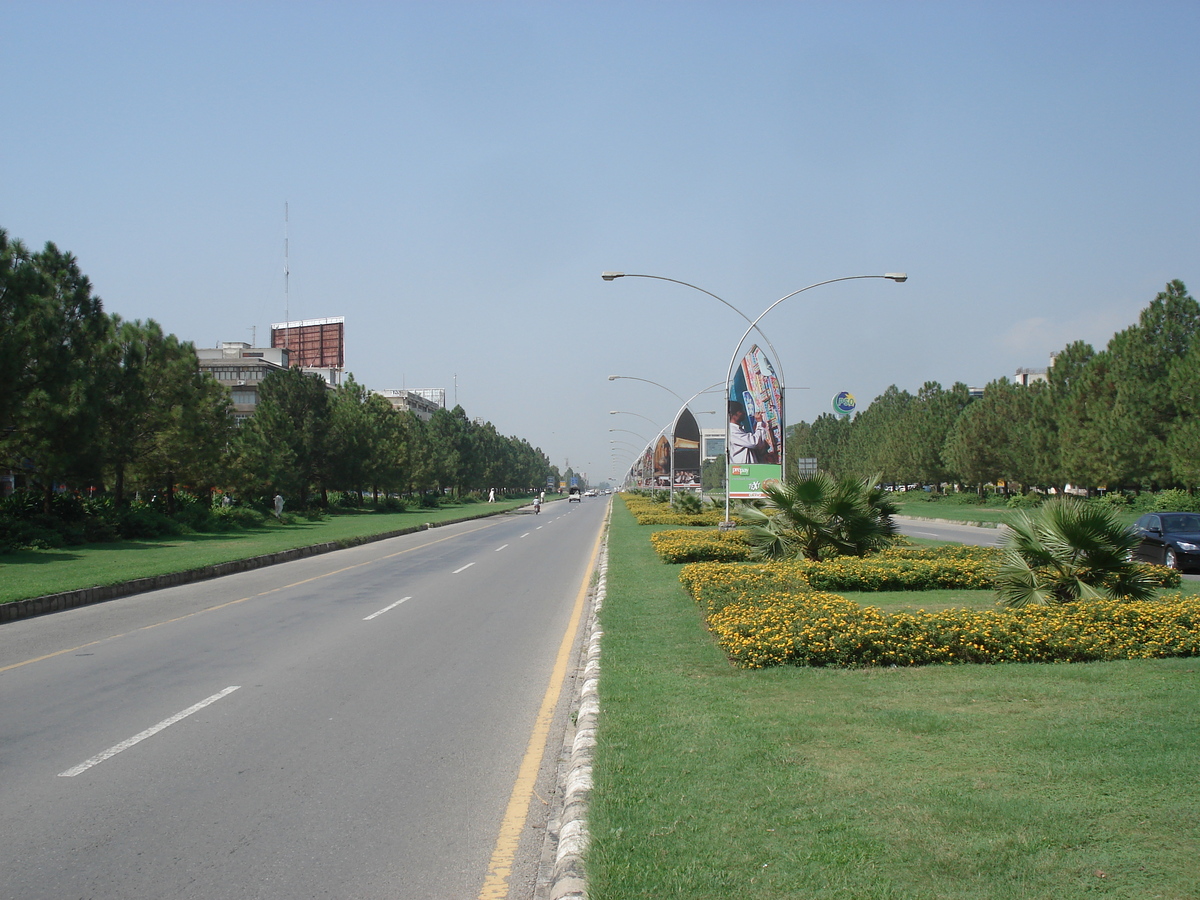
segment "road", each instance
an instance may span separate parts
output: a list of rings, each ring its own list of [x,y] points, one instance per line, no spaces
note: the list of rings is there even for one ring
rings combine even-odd
[[[900,533],[906,536],[986,546],[1000,546],[1003,540],[1004,528],[991,528],[957,524],[921,519],[915,519],[897,516],[893,518],[899,527]],[[1200,572],[1181,573],[1181,578],[1186,581],[1200,581]]]
[[[0,635],[0,897],[18,900],[45,898],[450,898],[531,896],[553,764],[543,762],[528,823],[519,780],[549,738],[552,758],[569,710],[568,696],[555,703],[604,518],[604,500],[552,503],[539,514],[507,515],[438,529],[243,574],[4,625]],[[506,854],[516,857],[506,890]],[[555,734],[543,709],[555,710]]]
[[[988,546],[999,546],[1004,533],[1003,529],[965,525],[926,519],[918,519],[896,516],[893,520],[898,524],[901,535],[944,541],[951,541],[964,544]]]

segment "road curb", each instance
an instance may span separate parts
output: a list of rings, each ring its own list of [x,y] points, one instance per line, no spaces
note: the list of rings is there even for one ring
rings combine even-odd
[[[893,516],[894,519],[902,519],[910,521],[937,523],[952,525],[959,525],[979,527],[994,529],[1003,529],[1007,527],[1002,523],[964,520],[956,520],[933,517],[924,517],[904,515],[898,515]]]
[[[598,689],[601,644],[603,633],[597,619],[605,598],[608,561],[607,532],[598,568],[598,577],[587,619],[586,646],[573,738],[569,734],[560,757],[569,760],[560,772],[559,792],[563,803],[556,822],[547,829],[547,840],[554,842],[552,874],[549,879],[549,891],[537,891],[538,900],[584,900],[586,893],[584,858],[589,842],[587,817],[592,788],[592,767],[596,743],[597,722],[600,711]]]
[[[470,516],[434,523],[428,522],[378,534],[322,543],[188,570],[181,572],[148,577],[110,585],[95,586],[0,604],[0,624],[171,587],[193,583],[323,554],[431,529],[504,514],[515,510],[503,510],[480,516]]]

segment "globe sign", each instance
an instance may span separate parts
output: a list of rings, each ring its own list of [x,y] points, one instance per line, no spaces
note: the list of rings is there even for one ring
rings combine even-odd
[[[833,399],[832,404],[834,409],[838,414],[848,416],[853,413],[856,407],[856,402],[854,396],[848,392],[843,391],[837,394]]]

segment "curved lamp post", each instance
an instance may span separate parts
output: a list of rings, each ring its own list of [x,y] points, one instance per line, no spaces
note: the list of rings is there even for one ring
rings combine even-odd
[[[657,427],[657,422],[656,422],[648,417],[640,414],[628,411],[610,410],[608,414],[612,415],[621,414],[633,415],[643,419],[648,422]]]
[[[655,385],[669,392],[678,399],[682,400],[682,397],[672,390],[658,382],[647,379],[632,376],[614,375],[609,375],[607,380],[611,381],[620,379],[629,380],[635,380]]]
[[[618,278],[628,277],[645,278],[664,281],[691,288],[715,299],[732,310],[749,323],[750,319],[746,314],[718,295],[696,285],[675,279],[654,275],[606,271],[601,274],[603,280],[610,282]],[[758,332],[771,351],[774,358],[778,361],[779,355],[764,332],[760,328]]]
[[[740,338],[736,346],[728,368],[725,384],[725,393],[727,400],[729,395],[729,386],[732,379],[732,374],[744,341],[757,326],[759,321],[778,305],[787,299],[814,288],[842,281],[868,279],[884,279],[903,284],[907,279],[907,273],[889,273],[882,275],[871,275],[849,276],[818,282],[792,292],[777,300],[765,309],[750,325]],[[726,423],[726,459],[725,524],[728,528],[730,501],[730,472],[731,458],[730,445],[731,431],[727,416]]]

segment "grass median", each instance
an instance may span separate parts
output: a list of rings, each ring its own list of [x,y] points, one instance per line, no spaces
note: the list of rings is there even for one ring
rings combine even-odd
[[[290,524],[269,523],[263,527],[235,532],[207,533],[44,550],[23,551],[0,555],[0,603],[91,587],[116,584],[135,579],[175,573],[322,543],[355,540],[400,530],[468,518],[481,517],[529,505],[529,499],[455,505],[385,513],[345,511],[314,522],[293,517]]]
[[[786,668],[756,671],[734,670],[707,636],[698,610],[677,582],[678,567],[660,562],[641,527],[618,502],[613,510],[600,691],[601,708],[587,864],[591,900],[646,897],[934,900],[1080,897],[1195,898],[1195,849],[1200,843],[1194,799],[1200,791],[1200,659],[1179,659],[1068,665],[951,666],[864,670]]]

